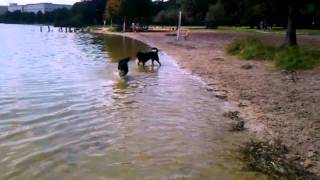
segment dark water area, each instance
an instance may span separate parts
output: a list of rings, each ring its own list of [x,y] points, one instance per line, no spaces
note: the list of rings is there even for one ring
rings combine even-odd
[[[110,35],[100,36],[91,34],[48,32],[39,33],[39,26],[13,25],[0,25],[0,169],[0,179],[131,179],[265,179],[265,177],[246,170],[239,159],[237,151],[238,146],[247,135],[229,132],[223,114],[228,105],[215,98],[212,92],[208,92],[204,83],[199,79],[180,69],[170,57],[163,52],[159,52],[163,67],[139,67],[131,60],[129,76],[124,79],[118,78],[117,59],[129,56],[134,57],[137,51],[146,51],[149,47],[144,43],[128,38]]]

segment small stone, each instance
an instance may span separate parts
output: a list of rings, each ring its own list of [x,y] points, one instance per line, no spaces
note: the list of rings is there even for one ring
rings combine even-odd
[[[224,61],[224,58],[218,57],[217,58],[213,58],[214,61]]]
[[[229,118],[233,120],[239,120],[240,119],[239,114],[240,116],[240,112],[238,111],[230,111],[225,113],[224,112],[223,116]]]
[[[247,101],[242,101],[238,103],[238,107],[248,107],[249,106],[249,102]]]
[[[243,65],[242,64],[241,68],[244,69],[248,70],[253,68],[253,65],[247,64]]]
[[[310,158],[314,157],[316,154],[315,152],[311,151],[310,150],[307,154],[307,157]]]
[[[231,124],[231,131],[243,131],[244,129],[245,122],[242,120],[238,121],[237,121]]]
[[[207,89],[206,90],[210,92],[214,91],[215,90],[211,87],[207,87]]]
[[[313,162],[310,160],[308,159],[301,163],[302,166],[306,168],[309,168],[313,166]]]
[[[216,94],[215,97],[220,99],[225,100],[228,98],[227,95],[223,94]]]

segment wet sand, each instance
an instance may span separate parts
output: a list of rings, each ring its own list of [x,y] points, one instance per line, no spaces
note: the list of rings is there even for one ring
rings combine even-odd
[[[320,132],[320,67],[314,70],[302,71],[297,72],[297,81],[294,82],[291,75],[274,69],[272,62],[260,61],[243,61],[235,57],[230,56],[225,53],[225,48],[228,43],[236,38],[252,35],[247,33],[229,33],[202,31],[191,31],[187,40],[183,39],[176,41],[174,36],[168,36],[168,33],[130,33],[120,34],[143,41],[160,49],[176,59],[180,67],[203,78],[212,89],[216,96],[222,100],[232,102],[235,106],[235,111],[239,111],[246,122],[245,126],[252,134],[256,138],[260,140],[281,140],[289,149],[288,159],[300,164],[311,171],[320,174]],[[314,47],[320,47],[320,36],[299,36],[299,43]],[[275,44],[280,44],[283,39],[283,35],[278,34],[264,34],[260,33],[255,35],[259,36],[267,42]],[[104,30],[98,30],[97,33],[109,33]]]

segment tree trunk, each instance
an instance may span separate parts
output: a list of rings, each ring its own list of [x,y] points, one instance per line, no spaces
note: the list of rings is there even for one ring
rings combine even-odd
[[[295,7],[294,0],[289,0],[289,6],[288,21],[286,37],[286,45],[289,46],[293,46],[297,45],[296,29],[295,16]]]

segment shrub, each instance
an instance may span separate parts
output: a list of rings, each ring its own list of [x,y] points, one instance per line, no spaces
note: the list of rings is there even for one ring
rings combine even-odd
[[[260,60],[272,60],[274,57],[276,50],[276,48],[269,45],[263,44],[259,39],[250,37],[252,38],[250,38],[242,39],[233,41],[227,48],[227,52],[232,55],[239,55],[242,59],[249,60],[253,59]]]
[[[275,66],[280,69],[293,70],[311,69],[319,65],[320,65],[320,51],[313,50],[309,50],[302,47],[289,47],[285,48],[277,47],[265,44],[260,40],[256,38],[250,37],[248,38],[235,40],[228,45],[226,50],[229,54],[238,56],[242,59],[249,60],[271,60],[275,62]]]
[[[275,59],[276,67],[281,69],[292,70],[312,69],[314,67],[320,64],[320,52],[318,51],[307,50],[303,48],[295,47],[290,47],[285,49],[281,50],[276,54]]]

